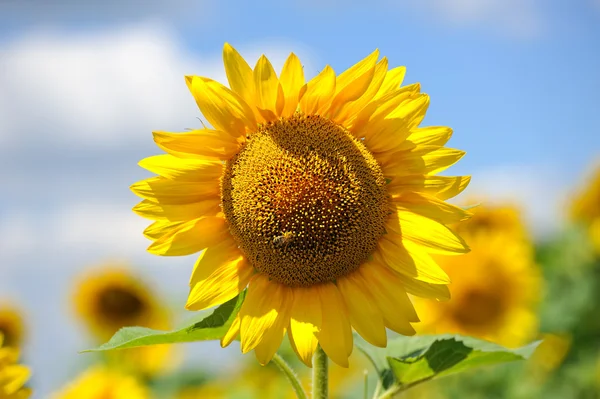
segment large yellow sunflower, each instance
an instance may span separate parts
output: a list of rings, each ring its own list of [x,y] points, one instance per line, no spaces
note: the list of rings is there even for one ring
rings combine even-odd
[[[75,309],[77,314],[99,341],[106,341],[117,331],[122,327],[135,325],[158,329],[167,329],[171,328],[169,313],[154,297],[146,285],[124,266],[116,265],[108,265],[99,268],[86,271],[75,285],[74,299]],[[109,360],[113,361],[121,366],[132,368],[150,375],[170,368],[177,363],[169,360],[172,353],[172,346],[166,345],[153,346],[112,352],[108,355]]]
[[[598,167],[594,174],[589,180],[585,188],[573,199],[570,210],[571,218],[576,222],[580,223],[588,228],[589,237],[597,252],[600,253],[600,167]]]
[[[538,325],[537,304],[541,294],[541,272],[535,263],[532,244],[514,228],[523,224],[518,222],[511,227],[509,222],[497,216],[505,214],[519,215],[518,209],[502,206],[497,209],[493,207],[479,207],[471,220],[460,227],[461,234],[469,243],[472,252],[461,257],[436,256],[436,260],[453,281],[450,287],[452,300],[443,302],[425,301],[420,298],[415,298],[414,303],[423,320],[418,331],[432,333],[460,333],[479,337],[511,347],[515,347],[525,343],[535,335]]]
[[[53,395],[51,399],[150,399],[150,394],[149,389],[133,376],[121,373],[121,372],[96,366],[89,369],[58,392]]]
[[[2,347],[4,337],[0,332],[0,399],[25,399],[31,397],[31,389],[23,387],[31,375],[30,369],[25,366],[17,364],[19,353],[18,349],[11,347]]]
[[[414,334],[411,323],[419,321],[406,292],[430,298],[447,299],[449,278],[428,253],[458,254],[468,252],[467,244],[445,225],[467,219],[470,213],[443,201],[462,192],[471,178],[435,176],[459,160],[464,152],[443,147],[453,133],[449,127],[419,127],[430,101],[417,84],[400,87],[405,71],[404,66],[388,70],[388,61],[376,51],[338,76],[329,65],[306,84],[302,64],[292,52],[278,77],[266,56],[261,56],[254,69],[227,43],[222,54],[230,88],[205,77],[187,76],[185,80],[200,109],[212,127],[179,133],[154,132],[155,143],[168,154],[143,159],[139,165],[159,175],[133,184],[132,191],[144,199],[133,211],[155,221],[144,232],[153,242],[148,251],[162,256],[186,255],[203,251],[192,272],[187,309],[200,310],[223,303],[248,287],[247,297],[234,323],[222,341],[224,347],[240,335],[242,352],[254,351],[261,365],[269,362],[287,332],[297,355],[309,366],[318,342],[331,360],[345,367],[353,347],[352,328],[377,347],[386,345],[386,327],[402,334]]]
[[[4,346],[20,347],[24,339],[25,330],[22,313],[18,308],[8,303],[0,303],[0,332],[4,337]]]

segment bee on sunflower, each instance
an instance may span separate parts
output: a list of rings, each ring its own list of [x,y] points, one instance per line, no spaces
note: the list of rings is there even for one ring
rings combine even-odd
[[[453,131],[445,126],[420,127],[429,104],[429,96],[421,92],[419,84],[401,86],[405,73],[404,66],[388,70],[388,60],[376,51],[338,76],[329,65],[306,83],[302,64],[296,55],[290,53],[278,77],[269,60],[262,55],[253,70],[234,48],[225,43],[223,55],[229,88],[211,79],[188,75],[185,80],[201,111],[212,127],[179,133],[154,131],[154,141],[166,154],[145,158],[139,165],[158,175],[136,183],[130,188],[144,200],[133,209],[137,214],[154,221],[143,233],[153,242],[147,250],[156,255],[173,256],[201,253],[192,271],[187,310],[201,310],[226,302],[247,288],[247,294],[238,315],[221,342],[225,347],[239,336],[243,354],[253,350],[261,365],[270,362],[286,333],[298,357],[309,367],[318,344],[331,360],[346,368],[353,349],[352,328],[373,346],[386,347],[386,328],[407,336],[416,333],[411,323],[420,321],[407,294],[434,299],[449,299],[449,276],[438,266],[430,254],[464,254],[470,250],[464,241],[447,226],[469,218],[471,213],[444,201],[462,192],[470,181],[470,176],[437,176],[464,156],[464,151],[444,147]]]

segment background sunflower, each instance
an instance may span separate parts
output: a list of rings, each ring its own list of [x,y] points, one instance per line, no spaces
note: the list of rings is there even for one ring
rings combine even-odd
[[[95,337],[96,341],[100,343],[107,341],[119,329],[126,326],[140,326],[165,330],[171,327],[170,317],[167,309],[153,294],[148,286],[130,271],[126,266],[117,264],[108,264],[87,271],[75,282],[73,298],[76,314]],[[171,369],[177,364],[176,354],[171,346],[165,345],[155,346],[125,350],[107,354],[108,359],[111,364],[129,371],[151,375]]]

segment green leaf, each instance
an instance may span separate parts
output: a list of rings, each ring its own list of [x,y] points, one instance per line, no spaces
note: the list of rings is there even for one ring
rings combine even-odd
[[[446,334],[435,336],[428,335],[411,337],[400,337],[390,341],[385,349],[375,348],[365,345],[359,345],[360,350],[364,351],[376,367],[384,388],[391,392],[396,392],[425,381],[486,365],[491,365],[527,359],[540,343],[536,342],[525,347],[513,350],[485,341],[458,335]]]
[[[245,291],[238,296],[223,304],[218,307],[207,317],[205,313],[190,320],[187,325],[172,331],[164,331],[141,327],[125,327],[116,332],[112,338],[106,343],[96,348],[83,351],[84,352],[94,352],[130,348],[153,345],[212,340],[218,340],[227,332],[239,310],[245,298]]]

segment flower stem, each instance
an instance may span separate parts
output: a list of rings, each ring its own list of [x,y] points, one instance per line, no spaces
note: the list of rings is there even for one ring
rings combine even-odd
[[[313,357],[312,389],[312,399],[328,399],[328,358],[322,348],[318,345]]]
[[[272,360],[285,375],[290,382],[295,392],[298,399],[307,399],[307,395],[303,388],[301,383],[297,375],[294,371],[289,365],[280,355],[276,353]]]

